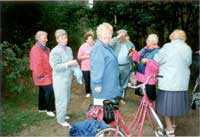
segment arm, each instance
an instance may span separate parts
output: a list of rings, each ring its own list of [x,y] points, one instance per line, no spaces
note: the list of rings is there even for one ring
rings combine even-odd
[[[135,50],[134,52],[133,50],[132,57],[132,61],[139,62],[139,60],[140,52],[139,52]]]
[[[115,48],[117,44],[118,40],[119,41],[117,37],[113,37],[111,41],[110,42],[110,46],[113,48]]]
[[[67,68],[68,70],[68,67],[65,63],[67,62],[62,62],[62,58],[60,54],[59,53],[55,53],[51,52],[50,54],[50,58],[49,61],[52,68],[54,70],[57,72],[61,72],[66,70]]]
[[[95,88],[102,87],[102,79],[104,71],[105,66],[105,62],[103,53],[102,53],[101,49],[97,48],[99,49],[95,49],[97,50],[91,52],[90,57],[91,55],[91,80],[94,85]]]
[[[168,53],[167,48],[168,45],[165,44],[158,52],[159,53],[155,54],[153,59],[160,65],[165,63],[166,61],[167,51]]]
[[[159,49],[153,49],[155,50],[151,52],[146,58],[142,58],[142,60],[141,60],[143,64],[145,64],[149,61],[147,60],[153,59],[156,53],[158,53]]]
[[[66,70],[67,69],[71,66],[74,66],[78,64],[76,60],[70,60],[66,62],[62,62],[62,57],[61,53],[54,51],[53,50],[50,54],[50,56],[49,61],[52,68],[54,70],[57,72],[61,72]],[[69,51],[68,56],[72,57],[70,58],[73,59],[72,51],[70,48]]]
[[[80,59],[80,61],[83,60],[90,58],[88,57],[90,56],[85,54],[84,55],[85,51],[83,51],[87,49],[84,49],[84,44],[82,45],[81,46],[79,49],[77,57],[79,61]]]
[[[191,65],[192,63],[192,51],[190,47],[189,50],[189,54],[187,60],[188,58],[188,64]],[[200,53],[200,52],[199,51],[199,53]]]
[[[158,74],[159,72],[159,64],[155,61],[153,59],[149,59],[146,64],[146,67],[145,74],[150,75],[154,74]]]
[[[131,48],[135,49],[135,45],[129,40],[127,40],[127,41]]]
[[[37,78],[40,79],[44,77],[43,62],[41,54],[42,54],[36,46],[32,48],[30,54],[30,69],[35,73]]]

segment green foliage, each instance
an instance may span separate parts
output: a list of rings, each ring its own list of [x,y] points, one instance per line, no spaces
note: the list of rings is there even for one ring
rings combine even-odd
[[[30,77],[29,66],[29,60],[28,49],[30,46],[31,45],[30,40],[29,41],[23,44],[21,48],[15,44],[11,44],[7,42],[4,42],[0,44],[0,52],[2,55],[1,68],[2,72],[3,84],[3,89],[4,91],[8,91],[16,93],[21,93],[25,90],[26,90],[24,85],[25,85],[27,77]]]
[[[145,39],[149,33],[157,33],[159,36],[159,41],[161,46],[168,41],[168,35],[176,28],[184,29],[188,36],[188,42],[194,49],[198,42],[198,31],[195,31],[198,26],[198,12],[199,6],[198,2],[188,2],[184,1],[180,2],[167,2],[161,1],[157,2],[149,1],[151,2],[128,1],[115,1],[111,2],[103,1],[94,1],[94,5],[92,9],[87,8],[87,1],[58,1],[60,2],[51,1],[51,2],[17,3],[17,6],[13,3],[3,3],[2,6],[3,32],[8,34],[8,36],[12,36],[12,42],[15,41],[23,43],[23,39],[27,39],[33,35],[39,30],[47,31],[49,39],[48,46],[52,49],[56,44],[54,33],[56,29],[62,28],[67,30],[69,39],[69,46],[71,46],[75,54],[82,43],[83,34],[87,31],[92,29],[94,32],[99,24],[103,22],[108,22],[112,24],[115,32],[119,29],[123,28],[128,30],[131,39],[139,49],[145,45]],[[7,18],[16,14],[13,22],[13,18]],[[24,12],[27,13],[24,19]],[[34,12],[36,16],[32,16]]]
[[[87,7],[85,7],[85,5],[77,3],[78,2],[46,2],[44,3],[40,3],[39,7],[43,7],[38,9],[42,10],[41,11],[40,18],[40,22],[39,20],[38,25],[40,25],[42,29],[48,32],[48,38],[49,40],[48,45],[51,49],[52,48],[57,44],[55,38],[54,34],[57,29],[64,29],[67,31],[69,40],[69,46],[71,46],[73,50],[77,51],[79,47],[82,43],[83,35],[86,31],[90,30],[92,26],[89,25],[88,12],[89,12]]]

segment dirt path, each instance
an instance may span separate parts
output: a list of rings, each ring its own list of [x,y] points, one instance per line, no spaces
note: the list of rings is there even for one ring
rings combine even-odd
[[[56,136],[68,136],[68,129],[64,127],[59,126],[56,122],[56,121],[57,120],[54,118],[47,120],[36,123],[30,127],[12,136],[47,136],[51,137]],[[89,104],[92,103],[92,98],[86,98],[84,97],[84,93],[82,92],[83,87],[77,87],[77,85],[73,87],[72,91],[72,95],[71,102],[69,108],[69,114],[71,118],[69,121],[71,123],[78,121],[84,120],[85,118],[85,113]],[[200,122],[200,111],[198,110],[191,110],[189,115],[182,117],[178,118],[177,122],[178,126],[176,132],[175,131],[176,136],[200,136],[199,128],[200,128],[199,124]],[[130,123],[130,118],[132,118],[132,114],[136,112],[137,103],[135,103],[139,101],[139,98],[132,93],[134,92],[128,91],[126,104],[125,105],[121,105],[120,109],[123,113],[123,115],[126,115],[125,122]],[[151,128],[150,128],[149,124],[146,124],[144,128],[144,135],[147,136],[153,136],[153,133]]]
[[[62,127],[57,124],[55,119],[52,119],[48,120],[39,122],[17,134],[15,135],[20,136],[47,136],[51,137],[56,136],[68,136],[68,129],[64,127]],[[197,111],[196,111],[188,117],[184,117],[180,119],[179,118],[178,124],[179,122],[178,128],[177,126],[176,136],[199,136],[199,115],[197,115]],[[144,135],[148,136],[152,136],[151,130],[147,125],[145,128]]]

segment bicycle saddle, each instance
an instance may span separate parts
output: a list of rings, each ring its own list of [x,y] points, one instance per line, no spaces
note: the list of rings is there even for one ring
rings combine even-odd
[[[112,99],[107,99],[103,101],[103,104],[106,105],[113,104],[111,105],[118,106],[121,99],[121,97],[119,96],[117,97],[116,97]]]

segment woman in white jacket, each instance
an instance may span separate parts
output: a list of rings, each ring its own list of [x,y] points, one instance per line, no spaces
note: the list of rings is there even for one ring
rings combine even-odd
[[[188,113],[189,111],[189,102],[188,89],[190,74],[190,70],[189,66],[191,65],[192,61],[192,52],[190,47],[185,42],[186,38],[186,34],[183,30],[179,30],[177,29],[172,32],[169,37],[171,41],[171,42],[165,44],[154,57],[154,59],[160,66],[159,71],[159,75],[163,75],[163,78],[159,78],[158,83],[158,89],[156,101],[156,108],[157,112],[164,116],[164,117],[166,124],[166,129],[167,133],[171,136],[175,136],[174,134],[175,126],[176,128],[175,121],[175,117],[184,115]]]

